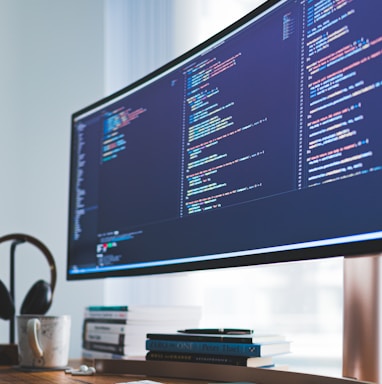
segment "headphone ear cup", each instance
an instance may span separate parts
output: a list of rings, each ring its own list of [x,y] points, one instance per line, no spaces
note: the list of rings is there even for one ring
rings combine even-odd
[[[0,318],[7,320],[12,319],[15,314],[15,307],[9,292],[1,280],[0,283]]]
[[[52,302],[52,290],[50,284],[42,280],[38,280],[32,287],[29,291],[24,300],[21,307],[20,314],[45,314],[48,310]]]

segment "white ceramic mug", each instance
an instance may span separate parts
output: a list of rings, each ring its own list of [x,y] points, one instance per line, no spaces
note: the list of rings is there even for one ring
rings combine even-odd
[[[57,369],[64,368],[68,365],[71,317],[67,315],[57,316],[31,315],[21,315],[17,317],[18,339],[19,365],[26,368],[52,368]]]

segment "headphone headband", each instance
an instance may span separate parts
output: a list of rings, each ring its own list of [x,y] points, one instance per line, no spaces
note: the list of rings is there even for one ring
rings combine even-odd
[[[51,278],[50,285],[53,293],[56,283],[57,275],[56,271],[56,267],[54,259],[51,253],[45,244],[44,244],[39,240],[29,235],[20,233],[13,233],[15,234],[10,234],[0,237],[0,243],[7,241],[13,240],[17,240],[23,242],[31,243],[41,251],[47,259],[49,266]]]

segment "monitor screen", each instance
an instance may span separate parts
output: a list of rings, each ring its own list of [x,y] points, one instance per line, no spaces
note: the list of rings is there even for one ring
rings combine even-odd
[[[382,115],[381,111],[382,89],[382,2],[359,0],[273,0],[267,2],[211,39],[129,86],[73,114],[72,127],[67,279],[79,279],[148,274],[237,266],[375,252],[382,250]]]

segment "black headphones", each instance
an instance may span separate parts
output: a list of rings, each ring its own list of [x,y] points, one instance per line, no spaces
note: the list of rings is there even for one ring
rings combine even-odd
[[[27,242],[32,244],[40,250],[41,250],[49,263],[51,279],[50,277],[50,284],[42,280],[37,281],[30,289],[23,301],[20,312],[22,314],[45,314],[51,306],[53,295],[57,277],[56,271],[56,267],[53,256],[47,247],[42,242],[31,236],[24,234],[10,234],[0,238],[0,243],[7,241],[18,241],[21,243]],[[7,320],[12,319],[15,314],[15,307],[11,295],[5,286],[0,280],[0,318]]]

